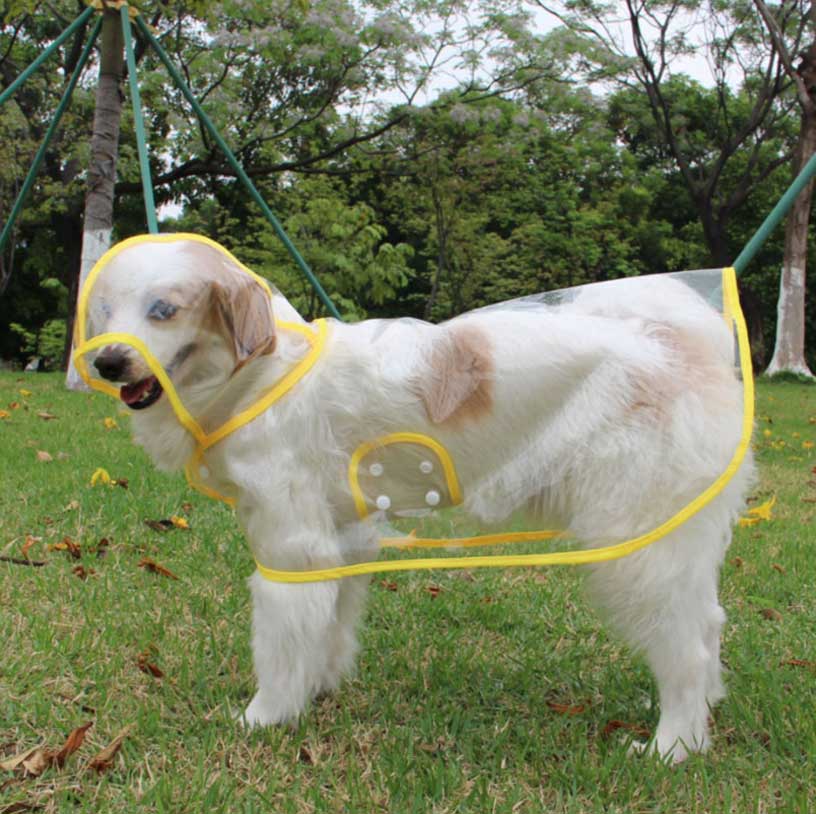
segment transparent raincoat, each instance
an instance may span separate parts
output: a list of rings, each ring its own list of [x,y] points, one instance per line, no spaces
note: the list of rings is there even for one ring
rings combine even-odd
[[[90,387],[138,405],[150,403],[151,388],[160,388],[169,400],[177,419],[195,439],[196,449],[185,470],[190,484],[209,496],[234,504],[234,495],[224,494],[207,479],[206,451],[284,398],[296,398],[296,388],[324,351],[329,330],[324,320],[304,324],[287,304],[281,316],[274,289],[215,242],[194,234],[134,237],[112,248],[95,266],[82,289],[78,305],[74,354],[78,370]],[[168,368],[175,360],[159,358],[155,346],[158,335],[148,324],[141,336],[111,327],[106,277],[128,273],[110,262],[124,249],[141,241],[168,243],[181,241],[200,257],[201,275],[153,304],[134,303],[135,309],[155,308],[159,331],[164,309],[174,309],[180,297],[190,314],[198,309],[199,319],[245,320],[247,325],[231,326],[243,344],[234,351],[246,363],[258,352],[252,341],[252,326],[274,318],[274,330],[288,332],[302,342],[302,351],[281,378],[248,400],[237,402],[233,411],[204,421],[189,410],[178,393]],[[691,289],[722,314],[734,337],[734,363],[743,387],[742,435],[731,460],[720,476],[682,509],[653,530],[634,539],[599,548],[523,554],[388,559],[303,571],[276,570],[258,562],[259,571],[270,580],[290,582],[306,582],[372,572],[434,568],[577,564],[616,559],[651,544],[680,526],[720,493],[739,468],[749,448],[753,422],[753,383],[747,334],[740,306],[733,268],[679,272],[670,276]],[[403,431],[367,438],[350,453],[347,469],[348,489],[358,518],[380,520],[420,514],[460,504],[464,497],[455,459],[439,440],[408,425]],[[467,549],[475,546],[540,541],[564,535],[561,530],[541,530],[452,538],[382,537],[383,547],[406,549],[452,547]],[[134,348],[145,370],[145,383],[130,392],[103,379],[93,361],[103,349],[118,345]],[[481,310],[511,308],[520,313],[556,309],[574,300],[588,287],[577,287],[517,299]],[[258,285],[265,291],[270,307],[238,316],[230,308]],[[214,283],[202,269],[216,269],[215,289],[224,289],[224,303],[202,302],[203,283]],[[602,292],[604,286],[627,285],[625,280],[591,284],[593,291]],[[160,280],[162,269],[147,272]],[[142,287],[133,286],[134,298]]]

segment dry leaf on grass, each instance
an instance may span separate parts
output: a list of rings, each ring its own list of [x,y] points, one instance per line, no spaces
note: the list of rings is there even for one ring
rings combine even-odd
[[[149,661],[151,654],[149,650],[146,650],[139,654],[136,660],[137,667],[143,672],[157,678],[163,678],[164,674],[162,670],[154,663]]]
[[[46,411],[41,411],[37,413],[38,417],[45,421],[55,420],[59,417]]]
[[[67,551],[74,559],[80,559],[82,555],[80,544],[75,543],[70,537],[65,536],[62,541],[48,546],[49,550]]]
[[[547,706],[554,711],[560,714],[571,715],[578,715],[585,711],[587,705],[579,704],[565,704],[551,701],[547,701]]]
[[[138,567],[145,568],[147,571],[165,576],[175,580],[180,579],[173,572],[149,558],[143,558],[138,562]]]
[[[783,617],[781,613],[777,610],[773,608],[764,608],[760,610],[760,614],[766,619],[774,621],[782,621]]]
[[[25,812],[37,811],[42,810],[42,806],[35,803],[30,803],[22,801],[18,801],[0,809],[0,814],[21,814]]]
[[[82,580],[86,580],[88,576],[94,575],[96,573],[94,569],[90,567],[86,569],[83,565],[77,565],[72,569],[72,573],[73,573]]]
[[[28,559],[29,557],[28,553],[32,546],[38,542],[42,541],[42,538],[31,535],[26,535],[25,541],[21,549],[21,554],[24,558]]]
[[[153,530],[159,532],[165,532],[175,528],[171,520],[165,519],[159,520],[145,519],[144,523]]]
[[[432,599],[436,599],[438,595],[442,592],[442,588],[437,585],[431,585],[426,588]]]
[[[816,661],[794,658],[781,661],[779,666],[792,666],[812,669],[816,670]]]
[[[630,723],[615,719],[608,721],[600,736],[605,739],[609,737],[614,732],[621,729],[630,732],[639,737],[646,739],[651,738],[651,733],[649,729],[641,725]]]
[[[57,750],[47,748],[41,745],[32,748],[0,764],[0,768],[10,772],[22,767],[27,776],[39,776],[44,770],[53,765],[62,768],[69,757],[81,747],[88,729],[94,725],[92,721],[73,730],[69,735],[62,747]]]
[[[396,582],[383,579],[379,583],[381,587],[389,591],[395,592],[398,590],[398,586]]]
[[[772,567],[773,569],[781,574],[786,574],[786,572],[785,568],[781,565],[773,562]]]
[[[112,767],[114,758],[119,751],[125,738],[129,733],[131,727],[128,726],[123,729],[110,743],[89,761],[88,767],[100,773],[106,771]]]
[[[46,451],[42,450],[38,450],[36,454],[37,460],[41,462],[49,462],[53,461],[53,457]]]
[[[78,509],[80,505],[78,500],[74,499],[69,502],[63,509],[64,513]]]

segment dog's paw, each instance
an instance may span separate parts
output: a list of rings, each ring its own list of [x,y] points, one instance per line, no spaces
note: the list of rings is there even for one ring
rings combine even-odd
[[[655,738],[647,742],[632,742],[628,750],[630,755],[648,755],[657,757],[661,760],[671,765],[676,765],[685,761],[691,753],[680,739],[674,739],[671,743],[665,742],[661,743],[660,739]],[[704,749],[700,749],[692,751],[704,751]]]
[[[270,702],[268,698],[263,698],[259,691],[241,715],[237,716],[240,723],[248,729],[258,728],[267,726],[287,724],[294,724],[299,716],[299,710],[286,709],[277,704]]]

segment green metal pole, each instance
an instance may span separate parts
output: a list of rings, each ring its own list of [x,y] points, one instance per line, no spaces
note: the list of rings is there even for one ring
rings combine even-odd
[[[341,321],[341,316],[310,268],[291,241],[277,218],[273,213],[199,103],[141,17],[137,15],[136,22],[141,32],[151,44],[178,87],[193,108],[202,123],[219,146],[239,179],[247,189],[253,199],[258,205],[299,268],[309,281],[331,315]]]
[[[7,221],[0,236],[0,250],[1,252],[12,230],[13,225],[34,182],[39,168],[49,145],[59,125],[61,118],[69,103],[72,94],[83,70],[89,58],[102,24],[101,17],[95,25],[79,59],[73,73],[42,142],[37,152]]]
[[[147,145],[136,68],[136,64],[132,41],[129,9],[127,5],[123,5],[120,9],[128,71],[128,77],[133,111],[144,203],[148,228],[151,234],[159,233],[148,156]]]
[[[753,258],[767,238],[788,212],[798,196],[816,174],[816,154],[814,154],[805,165],[776,205],[733,263],[736,273],[740,274]]]
[[[0,94],[0,106],[2,106],[42,63],[49,58],[54,51],[83,24],[85,23],[94,12],[93,7],[88,7],[70,26],[15,79],[13,83]]]

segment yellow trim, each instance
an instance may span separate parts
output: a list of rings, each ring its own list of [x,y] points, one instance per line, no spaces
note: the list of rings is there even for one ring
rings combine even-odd
[[[717,479],[703,492],[668,520],[647,534],[617,544],[597,548],[527,555],[506,555],[412,559],[392,561],[375,561],[308,571],[285,571],[268,568],[256,562],[259,573],[270,581],[293,583],[315,582],[374,573],[413,570],[560,565],[576,565],[615,560],[630,555],[669,534],[696,514],[720,494],[741,465],[750,445],[754,419],[754,387],[748,334],[743,315],[740,308],[735,269],[727,268],[722,270],[723,297],[723,312],[736,328],[743,387],[743,416],[741,437],[730,463]],[[480,544],[474,541],[487,539],[487,537],[461,538],[457,541],[430,541],[433,545]],[[491,542],[497,542],[498,535],[490,535]],[[541,536],[552,532],[540,532]],[[504,535],[508,541],[512,535]]]
[[[348,468],[348,477],[351,491],[360,520],[366,518],[369,514],[365,498],[359,484],[358,472],[360,463],[363,457],[375,450],[389,445],[401,443],[410,443],[426,447],[433,451],[442,463],[448,489],[454,506],[462,502],[462,495],[454,464],[445,447],[429,436],[411,432],[397,432],[363,443],[357,447],[351,457]]]
[[[328,325],[323,319],[315,321],[316,331],[310,325],[280,320],[275,321],[276,328],[299,333],[307,339],[311,347],[303,358],[257,402],[231,418],[211,433],[206,432],[184,406],[173,384],[160,363],[140,338],[120,331],[101,334],[86,340],[88,302],[93,286],[106,265],[125,249],[144,243],[170,243],[183,240],[202,243],[216,249],[259,283],[271,299],[273,294],[266,280],[249,269],[223,247],[208,238],[190,232],[158,235],[142,235],[126,239],[110,249],[99,259],[90,272],[81,290],[77,307],[75,353],[75,365],[81,376],[90,387],[118,399],[120,390],[109,383],[97,380],[90,375],[84,354],[108,344],[117,343],[129,345],[139,352],[164,389],[179,421],[193,436],[197,443],[197,449],[185,467],[185,474],[190,485],[207,496],[234,505],[236,500],[223,496],[197,479],[193,471],[201,465],[203,452],[242,426],[250,422],[288,392],[313,366],[324,350],[328,334]]]
[[[404,550],[420,548],[476,547],[480,546],[499,545],[526,542],[534,542],[567,536],[565,532],[559,531],[548,530],[544,531],[513,532],[481,535],[474,537],[448,538],[418,538],[413,536],[389,538],[380,538],[379,543],[381,547],[394,548]]]

